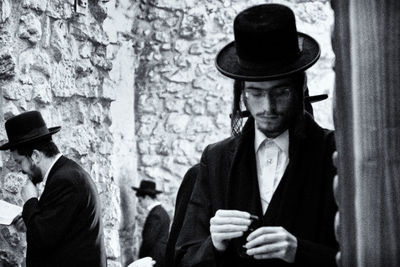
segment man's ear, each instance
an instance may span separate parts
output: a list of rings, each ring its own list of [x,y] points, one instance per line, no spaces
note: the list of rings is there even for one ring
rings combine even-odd
[[[32,152],[31,158],[34,164],[37,165],[41,162],[43,157],[43,153],[36,149],[35,148]]]

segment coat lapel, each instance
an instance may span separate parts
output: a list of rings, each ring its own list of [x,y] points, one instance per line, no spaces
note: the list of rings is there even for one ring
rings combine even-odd
[[[254,121],[250,118],[244,127],[242,134],[239,138],[237,146],[232,155],[232,163],[229,171],[228,180],[228,186],[226,196],[226,201],[228,208],[237,210],[246,211],[261,218],[262,212],[258,183],[254,147]]]
[[[306,153],[307,141],[305,130],[305,124],[304,120],[300,120],[293,129],[289,129],[289,164],[273,196],[266,212],[263,217],[263,225],[283,226],[286,230],[291,230],[296,222],[294,218],[296,215],[300,204],[299,199],[302,199],[301,195],[304,193],[304,185],[309,171],[308,169],[308,161]]]

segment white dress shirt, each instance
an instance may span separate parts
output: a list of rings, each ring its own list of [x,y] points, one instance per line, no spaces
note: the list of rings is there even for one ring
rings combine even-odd
[[[255,138],[254,143],[256,155],[256,161],[258,181],[263,213],[264,215],[272,198],[273,194],[278,186],[289,162],[289,134],[287,130],[275,138],[269,138],[256,128],[255,131]]]
[[[46,173],[43,178],[42,182],[38,183],[36,186],[38,190],[38,198],[39,200],[44,190],[47,180],[49,174],[54,165],[57,161],[62,155],[61,153],[60,153],[56,155],[53,162],[50,165]]]

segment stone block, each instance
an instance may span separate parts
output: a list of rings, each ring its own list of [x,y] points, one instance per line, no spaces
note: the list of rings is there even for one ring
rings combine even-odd
[[[161,191],[163,188],[164,182],[162,181],[168,180],[172,180],[176,178],[176,176],[169,171],[175,167],[169,163],[168,163],[163,166],[159,166],[145,167],[144,170],[145,177],[142,176],[144,180],[146,176],[151,179],[156,181],[157,186]],[[165,166],[169,166],[166,169]]]
[[[13,226],[7,226],[5,227],[0,227],[0,232],[3,237],[11,247],[15,248],[22,243],[21,236]]]
[[[0,55],[0,80],[7,79],[12,77],[15,76],[15,60],[10,53],[11,52],[3,51],[2,51]]]
[[[215,126],[211,117],[207,116],[196,116],[190,120],[187,126],[187,133],[190,134],[208,133],[213,131],[215,130]]]
[[[49,0],[48,3],[46,11],[46,15],[51,17],[55,19],[68,19],[72,17],[74,13],[74,11],[73,2],[69,3],[64,0]]]
[[[22,15],[20,19],[19,32],[19,37],[22,39],[27,39],[30,43],[34,45],[35,44],[41,39],[42,33],[42,26],[40,21],[38,17],[33,13],[27,13],[29,14]]]
[[[113,65],[111,60],[109,60],[105,58],[95,54],[90,59],[93,65],[102,69],[106,71],[110,71],[111,70]]]
[[[197,43],[195,43],[191,45],[189,49],[189,54],[192,55],[201,55],[203,51],[202,47]]]
[[[166,32],[155,32],[154,35],[154,40],[155,40],[162,43],[169,43],[170,41],[170,35]]]
[[[213,91],[213,88],[215,88],[217,84],[218,83],[214,80],[213,80],[206,76],[201,76],[201,77],[194,79],[192,83],[193,88],[201,89],[207,91]]]
[[[108,261],[109,263],[109,260],[117,260],[120,256],[120,252],[119,235],[118,230],[106,228],[104,230],[105,248]]]
[[[142,167],[143,166],[148,167],[155,166],[161,162],[160,157],[161,156],[155,155],[143,155],[141,158]]]
[[[45,11],[49,0],[23,0],[22,5],[22,7],[27,8],[29,8],[35,10],[39,12],[43,12]]]
[[[54,57],[57,62],[61,61],[62,59],[67,60],[73,60],[78,57],[78,50],[79,52],[78,44],[76,40],[70,36],[68,23],[62,20],[58,20],[52,23],[51,29],[52,33],[51,35],[50,46],[52,48],[52,52]]]
[[[100,95],[103,100],[114,101],[117,99],[117,95],[118,91],[116,89],[117,83],[113,80],[107,77],[104,77],[103,84],[102,88],[101,95]]]
[[[47,80],[43,80],[40,76],[39,79],[34,79],[33,83],[34,83],[33,89],[32,92],[32,98],[38,102],[36,103],[44,104],[48,104],[52,102],[52,95],[50,86]]]
[[[164,74],[163,75],[167,80],[171,82],[182,83],[189,83],[193,81],[194,75],[193,71],[190,69],[179,69],[174,73],[170,75]]]
[[[118,189],[113,186],[111,188],[114,187],[114,190],[110,190],[110,186],[107,186],[108,190],[100,195],[102,205],[103,213],[102,211],[103,217],[104,227],[107,228],[114,229],[118,229],[119,225],[120,213],[120,203],[119,198],[115,197],[119,195],[119,193]]]
[[[165,110],[168,112],[176,112],[181,113],[184,109],[186,101],[182,99],[175,99],[177,98],[173,99],[172,99],[165,101]]]
[[[49,56],[46,51],[37,47],[35,48],[30,48],[22,52],[19,57],[19,63],[20,72],[29,76],[33,72],[39,73],[48,79],[51,75],[52,69],[51,61]]]
[[[78,89],[76,88],[75,67],[68,62],[61,61],[59,64],[53,64],[53,71],[52,75],[50,79],[51,86],[54,96],[59,97],[70,97],[75,94]]]
[[[94,68],[89,59],[85,59],[81,60],[77,60],[75,64],[75,70],[76,76],[77,78],[81,78],[86,77],[93,74],[94,70]]]
[[[85,59],[90,57],[90,54],[91,56],[93,50],[93,46],[91,42],[84,42],[79,48],[79,53],[81,57]]]
[[[107,47],[104,45],[98,45],[95,50],[90,59],[90,60],[94,66],[98,67],[106,71],[108,71],[112,69],[112,61],[109,59],[107,59]]]
[[[74,150],[77,154],[78,155],[83,155],[88,154],[91,150],[91,145],[93,141],[93,137],[96,136],[96,135],[93,128],[85,126],[86,125],[76,125],[78,126],[67,127],[66,126],[63,132],[64,139],[67,140],[63,143],[72,150]]]
[[[18,172],[9,172],[9,173],[5,175],[3,182],[2,189],[8,192],[16,195],[19,194],[20,190],[26,181],[27,177]]]
[[[179,36],[186,39],[191,40],[201,37],[205,35],[204,29],[206,16],[203,14],[185,14],[183,18],[181,26],[178,31]]]
[[[107,17],[107,6],[101,1],[91,1],[89,4],[89,8],[90,12],[95,19],[100,23],[102,23]]]
[[[13,251],[10,251],[6,249],[0,249],[0,263],[4,266],[8,267],[9,266],[20,266],[21,261]]]
[[[206,107],[205,102],[203,99],[195,98],[189,98],[187,101],[184,109],[187,114],[192,115],[201,115],[205,114]]]
[[[94,75],[90,75],[86,77],[81,78],[77,78],[75,81],[76,88],[73,89],[73,94],[85,97],[89,97],[96,98],[100,96],[99,89],[100,91],[102,77],[100,77],[101,74],[96,72]]]
[[[97,23],[91,23],[89,26],[89,30],[88,34],[89,38],[92,42],[96,44],[107,45],[109,44],[109,39],[107,33],[102,29],[102,25]]]
[[[2,23],[6,22],[9,17],[10,17],[11,13],[11,4],[9,0],[1,0],[0,5],[0,23]]]
[[[178,139],[173,142],[171,146],[174,149],[173,152],[174,155],[192,157],[195,153],[195,147],[191,141],[184,139]]]
[[[141,140],[141,141],[137,143],[138,149],[138,153],[141,154],[148,154],[150,153],[150,149],[151,145],[149,141],[145,140]]]
[[[20,113],[18,109],[14,103],[10,101],[8,101],[3,107],[3,111],[5,121],[6,120],[14,116],[19,114]]]
[[[185,9],[186,5],[185,1],[174,1],[174,3],[172,6],[170,0],[149,0],[148,3],[153,6],[157,8],[174,9]]]
[[[191,44],[192,43],[187,40],[182,39],[178,39],[175,41],[175,45],[174,48],[177,52],[182,53],[183,53],[188,50]]]
[[[179,134],[180,133],[184,133],[186,130],[188,124],[192,118],[188,115],[182,114],[173,113],[169,114],[165,124],[165,128],[167,132],[175,133]]]
[[[150,95],[144,94],[140,94],[138,100],[138,107],[140,108],[141,112],[145,113],[154,114],[163,109],[162,101],[159,100],[155,95],[151,94]]]

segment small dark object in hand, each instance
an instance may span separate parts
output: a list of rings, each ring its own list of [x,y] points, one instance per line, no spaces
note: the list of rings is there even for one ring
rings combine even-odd
[[[238,252],[239,256],[243,258],[249,258],[250,256],[246,253],[247,249],[244,247],[247,242],[247,240],[246,240],[249,234],[261,226],[262,222],[258,216],[254,215],[250,215],[251,224],[250,224],[248,229],[242,236],[237,239],[239,239],[239,243]]]

